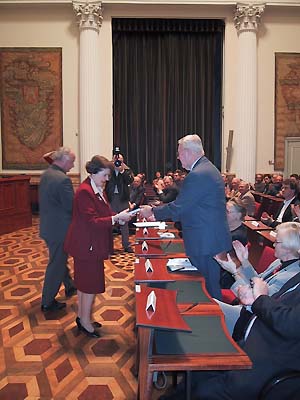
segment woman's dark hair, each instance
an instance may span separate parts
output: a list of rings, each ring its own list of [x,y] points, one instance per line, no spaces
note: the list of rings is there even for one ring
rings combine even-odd
[[[95,174],[104,169],[109,168],[112,172],[113,168],[113,163],[104,157],[102,156],[97,155],[93,156],[91,160],[86,163],[86,171],[90,174]]]

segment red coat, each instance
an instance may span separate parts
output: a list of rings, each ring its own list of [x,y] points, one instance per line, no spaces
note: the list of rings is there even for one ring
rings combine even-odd
[[[86,178],[81,184],[76,192],[74,199],[72,221],[68,230],[65,241],[65,251],[72,256],[81,260],[98,259],[107,259],[112,252],[113,248],[112,227],[112,221],[111,216],[115,214],[111,209],[108,203],[105,202],[96,195],[93,190],[90,183],[90,178]]]

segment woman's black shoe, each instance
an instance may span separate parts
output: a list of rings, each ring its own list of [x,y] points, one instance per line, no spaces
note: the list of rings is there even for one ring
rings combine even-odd
[[[82,332],[89,337],[96,338],[100,338],[100,336],[101,336],[99,332],[95,330],[91,332],[86,329],[82,324],[81,326],[81,330],[80,328],[81,332]]]
[[[92,326],[93,324],[94,328],[98,328],[102,327],[102,324],[98,322],[94,321],[93,323],[92,321]],[[76,318],[76,323],[79,330],[81,329],[82,325],[79,317]]]

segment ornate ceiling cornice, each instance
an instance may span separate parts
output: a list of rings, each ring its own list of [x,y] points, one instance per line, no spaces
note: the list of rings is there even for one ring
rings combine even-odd
[[[125,4],[148,5],[212,5],[216,6],[233,5],[235,6],[240,2],[231,0],[103,0],[101,4]],[[6,4],[72,4],[72,0],[0,0],[0,6]],[[267,6],[280,6],[291,7],[300,6],[300,0],[271,0],[262,2]],[[245,2],[245,4],[254,5],[259,2],[250,0]],[[89,0],[83,0],[85,2]]]

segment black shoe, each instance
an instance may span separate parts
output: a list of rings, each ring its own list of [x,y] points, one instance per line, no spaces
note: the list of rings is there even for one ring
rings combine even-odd
[[[80,323],[81,326],[80,331],[82,332],[89,337],[96,338],[100,338],[101,336],[99,332],[95,330],[91,332],[89,331]]]
[[[79,330],[81,330],[82,326],[81,322],[79,317],[76,318],[76,323]],[[93,324],[94,328],[98,328],[102,327],[102,324],[98,322],[94,321],[93,323],[92,321],[92,326]]]
[[[134,253],[134,249],[133,251],[132,247],[128,246],[129,247],[124,248],[124,251],[128,253]]]
[[[62,302],[59,302],[55,300],[53,300],[53,302],[48,305],[41,305],[41,311],[45,312],[52,311],[60,310],[66,307],[66,303]]]
[[[65,297],[68,298],[69,298],[73,296],[77,293],[77,289],[74,287],[69,288],[71,289],[65,290]]]

